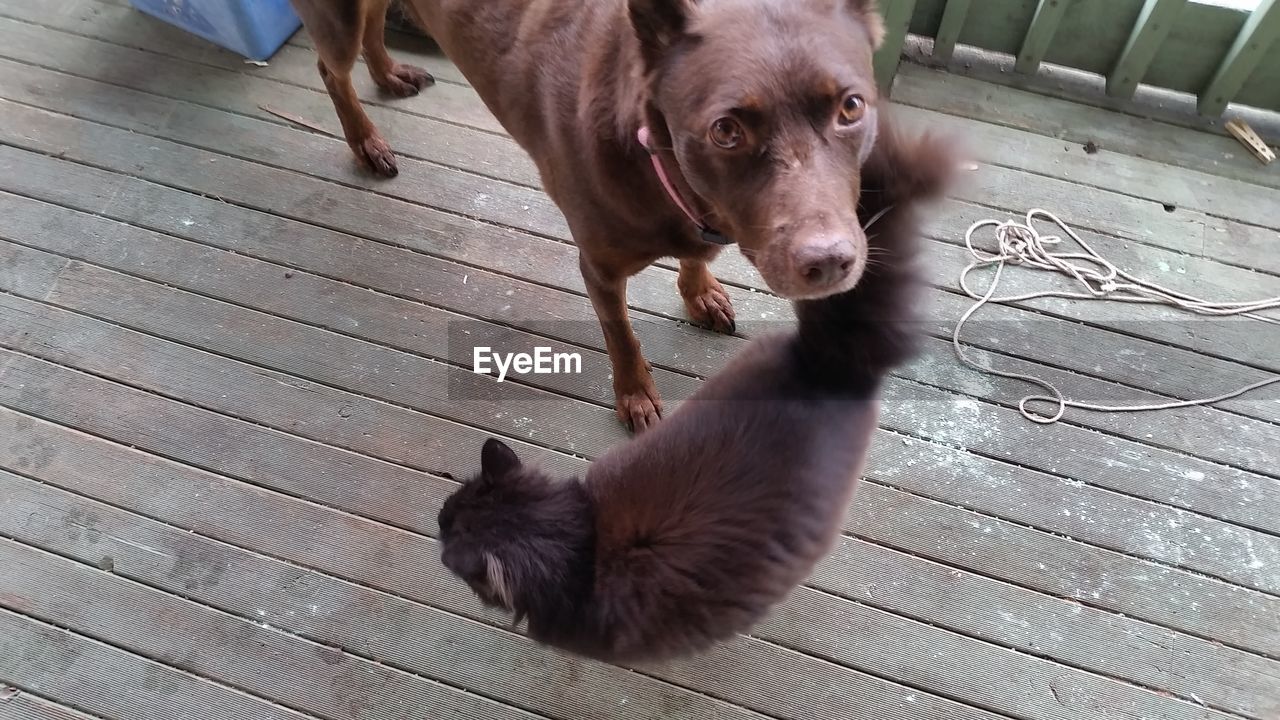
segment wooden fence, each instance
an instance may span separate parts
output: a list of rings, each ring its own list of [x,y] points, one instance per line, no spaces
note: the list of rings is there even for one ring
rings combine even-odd
[[[1096,73],[1106,78],[1106,92],[1113,97],[1131,98],[1139,83],[1195,94],[1202,115],[1220,116],[1230,102],[1280,111],[1280,0],[1261,0],[1253,10],[1243,10],[1191,0],[880,0],[889,35],[876,59],[878,79],[887,88],[895,76],[907,33],[934,38],[934,55],[945,63],[959,44],[1016,56],[1015,72],[1032,75],[1044,62]]]

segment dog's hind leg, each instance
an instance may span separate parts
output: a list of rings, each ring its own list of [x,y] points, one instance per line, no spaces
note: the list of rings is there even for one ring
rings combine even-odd
[[[418,94],[420,90],[433,84],[435,79],[426,71],[417,67],[395,62],[388,53],[385,44],[385,31],[386,13],[390,0],[366,0],[363,39],[363,52],[371,77],[382,90],[397,97],[408,97]]]
[[[736,327],[734,311],[729,298],[723,287],[710,271],[705,260],[699,259],[681,259],[677,281],[677,285],[687,310],[692,319],[701,325],[723,333],[733,333]]]
[[[651,374],[651,367],[643,356],[629,318],[626,296],[627,274],[618,273],[589,261],[584,255],[580,255],[581,268],[588,293],[601,325],[613,371],[616,411],[621,422],[635,432],[641,432],[656,424],[661,417],[662,404]]]
[[[316,46],[319,57],[317,67],[337,112],[347,142],[358,159],[378,174],[392,178],[398,171],[393,153],[363,109],[352,82],[351,73],[360,52],[367,5],[386,3],[366,0],[292,0]]]

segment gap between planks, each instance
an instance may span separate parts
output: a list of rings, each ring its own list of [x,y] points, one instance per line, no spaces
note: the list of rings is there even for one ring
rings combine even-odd
[[[1167,345],[1167,341],[1163,342],[1161,342],[1161,345]]]
[[[150,435],[151,441],[149,444],[146,440],[146,438],[133,438],[123,442],[128,442],[133,444],[131,445],[138,445],[140,442],[142,446],[151,447],[153,452],[155,449],[155,443],[156,439],[160,439],[161,443],[161,446],[165,445],[163,439],[153,433]],[[174,451],[178,451],[178,455],[173,457],[176,460],[181,460],[189,462],[189,457],[185,460],[183,460],[184,455],[189,455],[189,450],[183,450],[179,447],[188,447],[189,447],[189,442],[187,446],[178,444],[181,446],[174,446],[169,448],[169,450],[161,451],[166,456],[172,456]],[[116,401],[112,403],[115,406],[124,406],[129,404],[126,402],[121,398],[116,398]],[[168,416],[170,411],[152,411],[152,415],[159,416]],[[204,467],[211,470],[215,468],[216,464],[214,465],[207,465],[201,464],[201,461],[197,461],[196,464]],[[1080,600],[1084,600],[1086,602],[1097,602],[1095,601],[1089,601],[1089,593],[1079,593],[1084,595]],[[56,368],[56,365],[49,364],[44,361],[37,361],[43,366],[49,366],[49,368]],[[68,387],[67,384],[71,378],[65,378],[58,381],[63,384],[63,387]],[[1183,632],[1188,632],[1196,635],[1196,630],[1190,630],[1187,628],[1183,628]],[[264,475],[264,480],[269,478],[275,480],[279,480],[273,476],[275,475]],[[100,396],[103,388],[99,388],[93,395]],[[172,405],[176,405],[181,408],[184,404],[175,404],[171,401],[165,401]],[[74,374],[79,375],[83,375],[84,378],[89,376],[81,372],[74,372]],[[18,367],[10,362],[10,371]],[[138,395],[138,391],[126,391],[129,392],[133,392],[134,397]],[[1063,590],[1058,592],[1071,592],[1070,589],[1061,589]],[[123,416],[116,416],[116,422],[123,418]],[[103,380],[90,380],[93,382],[99,383]],[[1193,575],[1188,575],[1187,580],[1195,576]],[[1239,606],[1238,603],[1235,603],[1235,607],[1239,610]],[[906,533],[906,537],[910,538],[910,532]],[[964,556],[964,552],[960,551],[960,556]],[[261,485],[261,479],[256,481]],[[289,437],[290,436],[282,436],[282,439]],[[1207,596],[1200,599],[1205,601]],[[51,416],[44,415],[48,417],[46,418],[52,419]],[[214,461],[217,458],[211,455],[210,457],[214,457]],[[312,451],[311,457],[315,455]],[[251,443],[246,443],[246,445],[251,445]],[[242,438],[242,443],[244,443],[244,439]],[[973,552],[968,552],[972,555],[973,555]],[[1254,651],[1257,651],[1257,648],[1254,648]],[[192,409],[192,411],[196,411],[196,409]],[[174,450],[174,448],[178,448],[178,450]],[[936,503],[936,505],[940,505],[940,503]],[[219,471],[225,471],[224,469]],[[1131,608],[1130,611],[1134,611]],[[1264,597],[1262,596],[1256,596],[1259,597]],[[223,422],[225,425],[225,420]],[[959,527],[959,524],[956,525]],[[1096,593],[1093,594],[1096,596]],[[975,547],[979,547],[980,545]],[[56,416],[56,410],[55,413]]]
[[[291,517],[294,515],[291,513],[286,513],[286,515]],[[148,541],[150,545],[151,544],[155,544],[154,542]],[[92,502],[101,502],[95,500]],[[465,595],[465,592],[462,594]]]
[[[71,33],[92,39],[104,41],[210,67],[258,78],[266,77],[271,80],[318,92],[324,89],[310,77],[315,74],[303,75],[311,82],[302,82],[300,77],[281,76],[248,69],[228,52],[220,52],[211,58],[208,49],[194,52],[190,42],[179,42],[179,36],[169,27],[157,27],[148,36],[148,47],[142,47],[124,42],[124,37],[118,37],[110,31],[103,33],[99,22],[82,32],[65,23],[72,17],[67,13],[53,14],[53,18],[45,18],[36,13],[14,18],[46,27],[52,30]],[[414,57],[425,60],[428,67],[438,74],[452,66],[442,55],[410,53]],[[959,114],[945,113],[951,118],[980,130],[1001,127]],[[370,102],[409,114],[418,114],[403,105],[383,102],[376,95],[370,97]],[[1045,142],[1052,142],[1051,138],[1021,130],[1009,128],[1013,132],[1044,138]],[[286,47],[297,47],[313,54],[311,46],[292,42]],[[1153,202],[1167,202],[1170,198],[1151,198],[1139,195],[1131,195]],[[918,103],[909,107],[931,113],[936,111]],[[311,63],[298,63],[288,60],[287,65],[306,65],[309,71]],[[65,22],[61,25],[51,25],[46,22],[51,19]],[[1136,156],[1131,156],[1136,162],[1148,162]],[[70,2],[73,7],[86,4],[82,2]],[[1036,173],[1048,177],[1058,177],[1049,173]],[[1176,166],[1164,165],[1166,169],[1173,170]],[[96,35],[88,30],[98,30]],[[166,33],[174,33],[172,38]]]
[[[1168,346],[1169,342],[1167,338],[1163,340],[1159,340],[1155,341],[1159,344]],[[1032,312],[1042,313],[1042,310],[1035,310]],[[1203,348],[1197,348],[1197,351],[1203,351]],[[1053,317],[1056,315],[1049,315],[1046,317]],[[1104,323],[1103,329],[1106,329]],[[954,290],[950,291],[954,294]],[[1057,315],[1059,316],[1062,314],[1058,313]],[[1069,319],[1075,320],[1075,318],[1071,318]],[[1226,357],[1221,359],[1227,359]],[[486,220],[485,222],[490,222]],[[549,238],[554,239],[555,238]],[[1235,360],[1230,360],[1233,361]]]
[[[176,281],[170,277],[151,276],[144,278],[124,270],[122,277],[132,277],[144,283],[141,287],[147,287],[156,282],[162,282],[171,286],[175,281],[184,286],[184,292],[190,293],[191,286],[180,281]],[[301,320],[287,315],[282,316],[277,313],[270,316],[278,319],[282,322],[291,324],[295,322],[300,322],[300,324],[313,328],[321,332],[333,332],[328,325],[318,325],[314,320]],[[218,303],[223,303],[227,301],[225,297],[217,294],[211,295],[206,292],[195,291],[195,295]],[[247,305],[233,298],[230,303],[234,306],[238,306],[253,313],[263,312],[255,306]],[[397,352],[401,352],[401,345],[393,343],[389,346],[384,344],[382,340],[374,340],[375,345],[379,345],[385,349]],[[1018,465],[1016,459],[1011,461],[1007,458],[999,458],[996,467],[1003,465]],[[368,342],[374,338],[366,333],[365,335],[355,336],[351,336],[353,339],[363,343]],[[384,401],[415,411],[414,407],[406,406],[404,403],[389,398]],[[79,261],[93,263],[94,257],[80,254],[75,256]],[[906,432],[910,434],[911,430],[905,426],[901,427],[890,427],[899,432]],[[107,271],[111,277],[121,275],[119,268]],[[34,251],[41,256],[45,256],[48,251],[48,249]],[[202,264],[196,259],[192,259],[188,264]],[[40,299],[46,296],[40,291],[36,299]],[[916,383],[909,383],[907,387],[916,387]],[[68,229],[69,236],[76,234]],[[599,447],[598,449],[588,454],[593,454],[600,451]],[[149,255],[144,250],[140,255]],[[122,286],[121,292],[127,292]],[[920,436],[924,439],[928,439],[928,436]],[[416,354],[416,349],[409,354]],[[426,413],[431,414],[431,412],[428,408]],[[56,254],[49,257],[59,257]],[[175,342],[182,343],[181,339]],[[90,265],[94,267],[101,267],[94,265]],[[393,314],[399,314],[398,311]],[[174,338],[170,336],[171,341]]]

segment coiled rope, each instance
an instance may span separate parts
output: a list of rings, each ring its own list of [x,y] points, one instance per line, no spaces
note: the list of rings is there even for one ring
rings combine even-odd
[[[1011,303],[1047,297],[1166,305],[1197,314],[1216,316],[1242,316],[1280,326],[1280,319],[1259,315],[1261,311],[1280,308],[1280,297],[1248,302],[1213,302],[1175,291],[1135,276],[1121,269],[1098,253],[1063,221],[1044,209],[1031,209],[1022,221],[983,220],[970,225],[965,235],[965,243],[974,260],[960,274],[959,283],[964,292],[976,301],[959,319],[951,337],[956,355],[966,366],[987,374],[1026,382],[1039,386],[1047,393],[1024,396],[1017,405],[1023,416],[1036,423],[1049,424],[1059,422],[1068,407],[1107,413],[1139,412],[1207,405],[1234,398],[1280,381],[1280,376],[1254,383],[1231,392],[1211,397],[1152,404],[1126,405],[1102,405],[1069,399],[1054,385],[1043,378],[984,366],[967,356],[961,337],[964,326],[987,303]],[[997,295],[1004,271],[1010,264],[1061,274],[1074,279],[1084,290],[1078,291],[1047,290],[1014,295]],[[995,267],[991,282],[982,293],[969,287],[968,278],[975,270]],[[979,249],[975,244],[975,234],[985,228],[993,228],[997,247],[994,253]],[[1065,235],[1081,247],[1085,252],[1054,252],[1051,247],[1063,244]],[[1062,234],[1043,235],[1035,226],[1037,219],[1052,223]],[[1030,407],[1030,403],[1048,403],[1056,409],[1047,415]]]

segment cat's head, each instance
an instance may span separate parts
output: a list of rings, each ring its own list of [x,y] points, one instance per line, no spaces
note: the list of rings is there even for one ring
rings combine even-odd
[[[574,480],[559,480],[522,463],[512,449],[497,439],[489,439],[482,448],[481,473],[465,483],[445,501],[438,518],[443,548],[442,563],[467,584],[485,604],[517,613],[517,620],[572,574],[569,567],[589,546],[593,520],[581,486]]]

